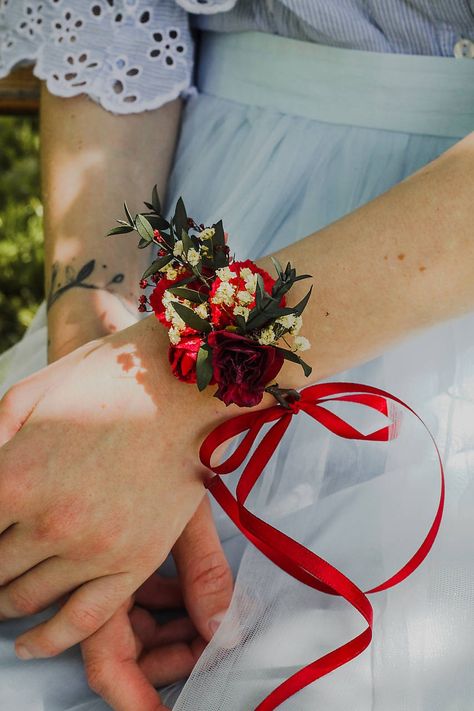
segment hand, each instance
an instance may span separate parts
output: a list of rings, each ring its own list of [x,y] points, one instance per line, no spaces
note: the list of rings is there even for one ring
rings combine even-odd
[[[154,319],[147,319],[106,339],[91,342],[15,386],[0,403],[0,505],[0,584],[0,617],[7,618],[35,613],[74,590],[57,615],[19,638],[16,649],[20,656],[51,656],[88,637],[102,626],[163,561],[196,509],[204,493],[197,452],[202,435],[220,415],[222,404],[177,381],[171,374],[165,357],[166,335]],[[199,411],[199,419],[188,415]]]
[[[181,582],[161,578],[155,574],[143,584],[134,597],[125,603],[97,632],[82,643],[83,658],[89,685],[116,711],[164,711],[159,695],[153,687],[172,683],[189,675],[209,639],[230,601],[232,590],[232,581],[229,569],[213,524],[209,504],[205,498],[175,545],[173,555],[180,574]],[[192,619],[182,618],[160,626],[148,610],[181,607],[185,603]]]

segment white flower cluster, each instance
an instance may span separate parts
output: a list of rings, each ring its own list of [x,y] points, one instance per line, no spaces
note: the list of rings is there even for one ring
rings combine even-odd
[[[215,234],[215,229],[213,228],[205,228],[205,229],[198,233],[197,237],[201,240],[204,241],[208,239],[211,239]]]
[[[222,281],[217,288],[215,293],[211,299],[212,303],[216,305],[224,305],[232,308],[233,314],[241,316],[247,321],[250,311],[249,305],[254,301],[257,282],[257,274],[247,267],[240,269],[238,273],[232,270],[228,267],[224,267],[216,270],[216,276]],[[238,289],[237,285],[230,282],[240,276],[244,281],[245,289]]]
[[[158,270],[163,273],[165,277],[171,281],[177,280],[179,276],[185,272],[185,268],[177,265],[173,265],[172,261],[167,264]]]
[[[168,332],[169,340],[173,345],[177,345],[181,340],[182,334],[186,327],[184,320],[179,315],[173,307],[173,302],[180,303],[191,309],[199,316],[206,320],[209,316],[208,306],[205,302],[198,305],[186,299],[181,298],[173,294],[166,289],[162,299],[162,303],[165,309],[165,318],[172,324]]]
[[[260,331],[258,342],[263,345],[276,345],[281,335],[281,329],[274,330],[276,325],[282,326],[293,338],[293,345],[292,349],[294,352],[301,351],[307,351],[310,347],[310,343],[307,338],[298,335],[301,329],[303,320],[302,317],[294,314],[288,314],[276,319],[273,325],[268,326]]]

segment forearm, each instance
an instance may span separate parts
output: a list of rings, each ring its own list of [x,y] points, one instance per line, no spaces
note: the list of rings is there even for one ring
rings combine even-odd
[[[84,96],[65,99],[51,95],[43,85],[41,99],[41,160],[45,237],[45,283],[50,343],[49,358],[54,359],[83,342],[125,327],[134,322],[139,280],[149,257],[148,250],[137,250],[134,241],[126,238],[105,238],[107,232],[121,213],[124,194],[132,214],[143,209],[143,204],[153,184],[157,183],[160,195],[164,194],[179,127],[181,102],[176,100],[156,110],[117,117]],[[84,265],[89,265],[87,278],[77,279]]]
[[[283,264],[290,260],[299,272],[308,271],[313,275],[314,291],[304,314],[304,334],[311,341],[312,349],[304,353],[305,360],[313,367],[313,379],[321,379],[376,356],[390,346],[414,332],[463,313],[474,308],[474,249],[472,196],[474,187],[474,135],[471,135],[424,168],[387,192],[335,223],[282,250],[276,255]],[[303,386],[306,380],[298,367],[286,364],[280,382]],[[295,302],[304,295],[308,282],[304,281],[296,284],[290,293]],[[272,263],[267,258],[261,264],[270,271]]]
[[[471,235],[471,196],[474,173],[474,139],[470,137],[413,176],[361,208],[333,224],[278,252],[275,256],[283,263],[290,260],[299,273],[309,272],[313,275],[314,293],[304,313],[303,334],[311,340],[312,348],[303,355],[314,370],[309,380],[295,364],[286,362],[278,376],[279,386],[302,387],[376,356],[392,344],[415,332],[474,308],[474,240]],[[199,422],[191,435],[196,449],[204,436],[222,417],[240,413],[235,405],[227,407],[213,396],[213,387],[198,393],[197,388],[183,385],[171,373],[166,354],[169,343],[166,330],[153,315],[121,334],[121,347],[129,351],[131,361],[147,391],[155,391],[158,402],[166,401],[168,417],[178,417],[183,400],[177,391],[183,389],[187,411],[199,411]],[[289,306],[300,300],[308,288],[308,280],[296,283],[288,294]],[[274,270],[270,258],[266,257],[258,262],[269,271]],[[271,404],[272,398],[266,394],[259,408]]]

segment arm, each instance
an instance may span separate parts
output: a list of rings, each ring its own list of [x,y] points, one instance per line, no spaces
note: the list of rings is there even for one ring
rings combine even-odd
[[[138,283],[149,259],[149,251],[138,250],[133,240],[104,238],[116,215],[121,214],[124,195],[133,214],[143,209],[142,200],[154,182],[164,196],[179,125],[182,102],[178,99],[156,110],[130,115],[115,116],[84,96],[62,99],[52,95],[43,87],[41,101],[41,146],[43,201],[45,209],[46,293],[49,298],[48,319],[50,344],[49,361],[54,361],[87,342],[126,327],[137,321]],[[177,599],[166,599],[167,585],[156,586],[154,597],[162,606],[186,607],[191,619],[182,620],[180,628],[172,623],[163,629],[163,642],[158,636],[143,650],[127,626],[127,605],[122,607],[108,627],[85,642],[83,648],[84,660],[90,683],[109,701],[131,708],[156,708],[157,694],[149,682],[170,683],[189,674],[200,651],[213,634],[213,622],[229,605],[232,592],[232,576],[215,529],[208,501],[203,501],[174,546],[173,555],[180,578]],[[84,283],[98,288],[84,288],[65,278],[72,267],[76,273],[92,259],[96,265]],[[139,632],[150,636],[157,626],[154,619],[142,610]],[[142,651],[141,662],[144,672],[130,661]],[[104,671],[110,671],[110,678],[99,679],[105,659]],[[113,282],[114,276],[122,274],[124,279]],[[53,264],[57,275],[52,283]]]
[[[23,635],[22,640],[36,656],[51,656],[99,629],[161,562],[175,542],[203,496],[202,473],[198,464],[198,447],[204,435],[224,417],[235,414],[237,408],[227,409],[207,391],[185,386],[172,376],[166,358],[167,334],[153,316],[109,337],[90,343],[16,386],[1,403],[0,423],[0,493],[0,556],[3,588],[0,592],[0,616],[12,617],[42,609],[66,591],[76,590],[54,618]],[[277,256],[291,259],[299,271],[311,263],[318,289],[305,317],[305,332],[316,345],[310,354],[316,380],[370,357],[413,331],[466,311],[474,306],[474,247],[471,235],[471,196],[474,171],[473,137],[468,138],[408,180],[335,224],[280,252]],[[305,379],[294,366],[281,375],[280,384],[305,385]],[[183,413],[199,413],[199,417],[183,417]],[[140,510],[139,520],[131,514]]]
[[[304,356],[313,368],[313,379],[319,380],[377,356],[390,346],[415,332],[474,309],[474,247],[472,201],[474,178],[474,132],[435,160],[387,192],[331,225],[282,250],[276,255],[283,264],[290,259],[299,272],[309,270],[314,277],[314,293],[304,313],[304,332],[313,346]],[[285,365],[286,372],[280,377],[281,383],[303,386],[307,381],[297,367]],[[298,282],[290,293],[295,303],[304,295],[307,282]],[[272,268],[270,260],[265,258],[261,263],[268,271]]]
[[[49,347],[49,361],[54,360],[86,342],[128,326],[137,321],[138,283],[148,257],[129,240],[104,239],[107,231],[121,212],[124,195],[133,213],[143,209],[143,197],[155,182],[164,195],[179,128],[181,100],[177,99],[155,110],[130,115],[113,115],[84,95],[66,99],[51,95],[42,83],[40,124],[41,130],[41,154],[42,188],[45,211],[45,283],[48,313]],[[92,265],[86,278],[77,281],[80,270],[88,264]]]

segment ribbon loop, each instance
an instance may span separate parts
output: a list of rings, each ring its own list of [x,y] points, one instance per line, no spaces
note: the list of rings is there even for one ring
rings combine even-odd
[[[416,570],[428,554],[437,536],[442,519],[445,495],[445,481],[441,457],[433,436],[416,412],[396,396],[375,387],[355,383],[334,382],[313,385],[302,390],[300,399],[288,402],[288,406],[275,405],[263,410],[245,413],[222,423],[205,438],[200,449],[201,463],[216,475],[205,482],[207,488],[242,533],[267,557],[291,576],[312,588],[326,593],[343,597],[364,617],[368,627],[362,633],[337,649],[305,666],[271,692],[258,706],[255,711],[271,711],[304,687],[358,656],[370,643],[372,636],[373,613],[368,594],[385,590],[399,583]],[[395,421],[369,434],[365,435],[323,405],[335,401],[353,402],[378,411],[388,418],[390,400],[410,412],[423,424],[435,448],[439,465],[441,483],[438,507],[427,535],[415,553],[405,565],[387,580],[368,591],[364,592],[332,565],[298,542],[256,516],[245,506],[245,502],[283,437],[294,415],[302,411],[331,432],[341,438],[365,441],[389,441],[398,437],[398,423]],[[219,475],[231,473],[241,466],[249,454],[263,427],[273,422],[251,455],[238,482],[235,499]],[[231,455],[219,465],[211,466],[212,455],[223,443],[243,434],[243,438]]]

